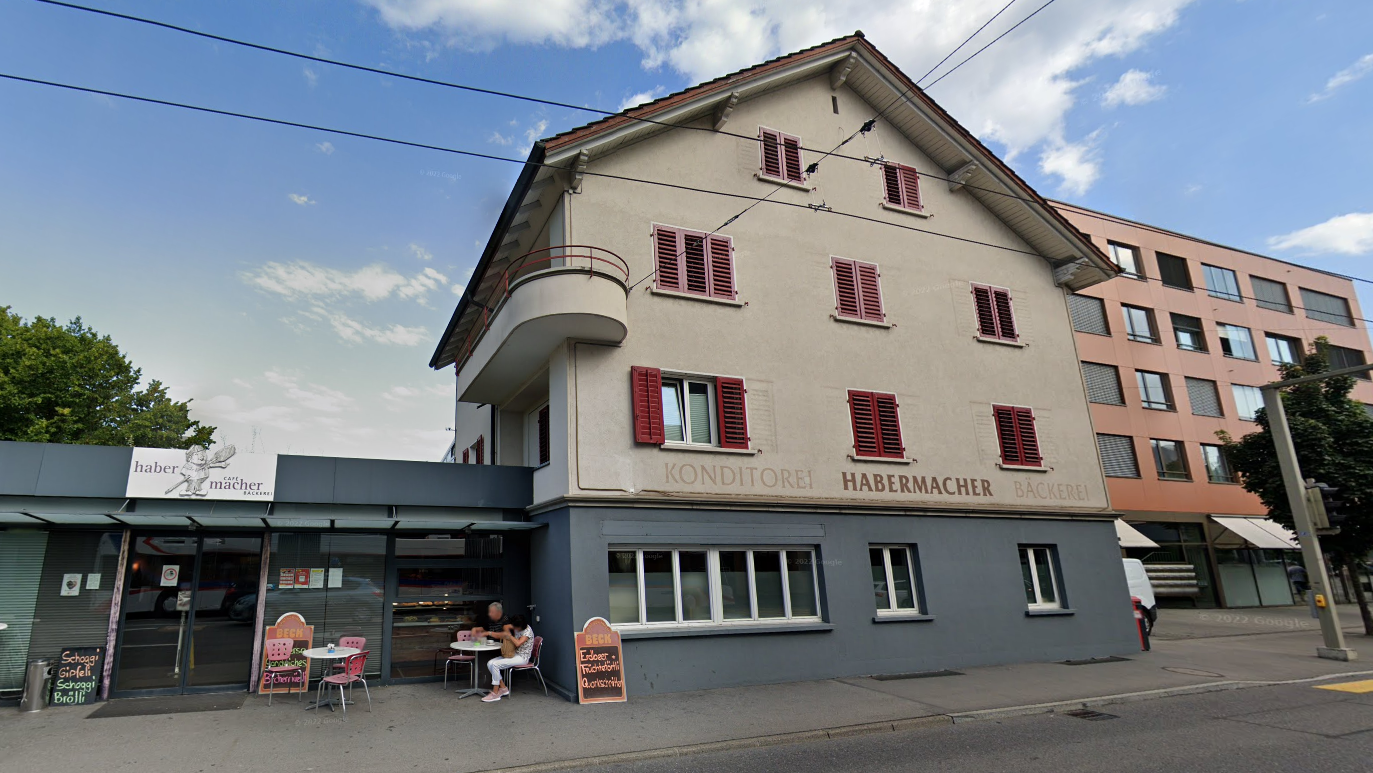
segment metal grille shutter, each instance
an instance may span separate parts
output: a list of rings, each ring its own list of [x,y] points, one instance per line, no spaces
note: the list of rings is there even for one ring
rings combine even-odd
[[[1250,276],[1251,282],[1256,304],[1261,308],[1288,313],[1292,313],[1292,307],[1284,284],[1254,276]]]
[[[1216,417],[1224,417],[1216,382],[1208,380],[1186,377],[1185,382],[1193,415]]]
[[[106,646],[107,642],[111,603],[123,532],[73,532],[49,532],[38,598],[34,610],[34,623],[29,645],[29,657],[55,657],[66,647]],[[64,574],[80,574],[81,581],[79,595],[63,597],[60,593]],[[86,590],[88,574],[100,574],[99,590]]]
[[[1300,287],[1300,291],[1307,318],[1352,327],[1354,322],[1351,317],[1348,303],[1344,298],[1306,289]]]
[[[1070,315],[1072,320],[1074,329],[1081,332],[1091,333],[1101,335],[1110,335],[1110,330],[1106,318],[1104,303],[1101,299],[1071,293],[1068,297]]]
[[[1117,368],[1113,366],[1087,362],[1081,363],[1088,396],[1089,402],[1114,405],[1125,405]]]
[[[1103,466],[1104,474],[1109,477],[1140,477],[1139,469],[1132,438],[1128,436],[1097,434],[1097,443]]]
[[[36,601],[40,588],[40,578],[48,533],[44,532],[24,532],[0,531],[0,621],[9,625],[6,631],[0,631],[0,691],[22,690],[26,660]]]

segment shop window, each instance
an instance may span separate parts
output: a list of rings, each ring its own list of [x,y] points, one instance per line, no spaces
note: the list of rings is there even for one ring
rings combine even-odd
[[[657,626],[705,626],[732,623],[774,622],[819,620],[819,606],[814,556],[812,548],[783,548],[779,549],[682,547],[678,548],[614,548],[608,552],[610,622],[618,627]]]
[[[891,546],[878,545],[870,547],[869,552],[877,616],[924,614],[925,610],[922,602],[918,568],[915,560],[916,552],[913,547],[900,545]]]
[[[1021,545],[1019,551],[1027,605],[1030,610],[1063,609],[1063,601],[1057,567],[1057,548],[1052,546],[1029,546]]]

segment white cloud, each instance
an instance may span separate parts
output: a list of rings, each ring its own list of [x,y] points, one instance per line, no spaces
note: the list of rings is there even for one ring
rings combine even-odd
[[[316,204],[317,202],[309,198],[308,195],[297,194],[291,193],[293,194],[288,194],[288,198],[295,204],[304,206]]]
[[[416,257],[423,260],[432,260],[433,254],[422,246],[416,243],[410,243],[409,248]]]
[[[644,68],[670,67],[695,83],[863,28],[874,44],[914,78],[922,74],[1003,6],[1005,0],[964,0],[955,3],[918,0],[738,0],[548,0],[533,14],[523,4],[464,0],[365,0],[389,27],[409,33],[430,32],[450,45],[470,50],[490,50],[501,44],[541,44],[584,49],[626,39],[640,48]],[[1064,169],[1078,175],[1063,185],[1072,189],[1098,174],[1096,161],[1079,154],[1077,164],[1065,165],[1065,120],[1083,80],[1074,75],[1097,61],[1128,55],[1177,23],[1179,12],[1195,0],[1082,0],[1056,3],[933,88],[933,96],[980,139],[1001,143],[1008,160],[1041,145],[1041,170],[1050,175]],[[1015,7],[981,34],[972,45],[981,46],[1030,12]]]
[[[309,384],[308,388],[300,386],[297,378],[285,375],[275,371],[266,371],[263,375],[269,383],[281,388],[286,397],[308,409],[328,413],[339,413],[353,404],[354,400],[343,392],[318,384]]]
[[[527,128],[525,132],[525,137],[528,145],[532,147],[535,141],[541,138],[549,123],[547,120],[540,120]]]
[[[1323,90],[1310,96],[1306,102],[1313,103],[1330,98],[1336,91],[1342,87],[1359,80],[1373,72],[1373,54],[1367,54],[1359,59],[1352,65],[1338,72],[1328,80]]]
[[[634,94],[626,98],[620,105],[619,110],[622,111],[651,101],[665,94],[667,89],[660,84],[652,89]]]
[[[264,426],[288,432],[294,432],[304,428],[298,416],[298,409],[288,406],[268,405],[249,408],[242,405],[238,399],[229,395],[218,395],[202,400],[197,400],[194,405],[198,413],[203,413],[206,421],[212,424],[237,423],[252,426]]]
[[[1120,105],[1135,106],[1158,100],[1166,93],[1167,87],[1150,82],[1153,74],[1134,69],[1124,73],[1105,93],[1102,100],[1103,107],[1112,108]]]
[[[326,155],[331,155],[334,153],[335,149],[331,142],[326,141],[315,145],[315,146],[320,152]]]
[[[1099,129],[1077,143],[1056,143],[1046,148],[1040,156],[1040,169],[1046,173],[1057,176],[1061,179],[1060,192],[1078,196],[1084,194],[1095,182],[1100,175],[1098,146],[1100,134]]]
[[[1373,213],[1359,213],[1355,212],[1333,217],[1321,223],[1286,234],[1272,237],[1267,240],[1268,247],[1279,250],[1297,250],[1304,254],[1329,254],[1362,255],[1373,251]]]
[[[389,345],[410,346],[417,346],[429,339],[428,329],[424,327],[408,327],[397,324],[381,327],[374,327],[358,321],[340,311],[328,309],[320,304],[300,313],[306,316],[329,323],[336,334],[345,341],[356,343],[368,341]]]
[[[317,73],[309,67],[303,68],[303,73],[309,86],[312,88],[316,86],[318,79]]]
[[[244,281],[260,290],[283,296],[290,299],[307,298],[311,299],[357,297],[369,302],[379,301],[393,296],[402,299],[416,299],[423,302],[427,293],[448,282],[445,275],[429,267],[408,278],[383,263],[377,263],[351,271],[335,269],[303,261],[290,263],[269,262],[254,270],[240,275]]]
[[[487,139],[487,142],[504,146],[508,146],[512,143],[514,138],[513,135],[508,136],[502,135],[497,131],[493,131]]]
[[[389,410],[400,410],[410,407],[417,399],[436,396],[444,398],[453,399],[453,389],[451,385],[437,385],[421,388],[398,385],[392,387],[381,395],[382,400],[386,402]]]

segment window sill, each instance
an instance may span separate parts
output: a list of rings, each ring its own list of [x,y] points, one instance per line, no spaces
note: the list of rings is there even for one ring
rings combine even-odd
[[[891,613],[887,614],[879,613],[872,618],[872,623],[892,623],[915,622],[931,622],[935,620],[935,616],[926,614],[914,613]]]
[[[660,447],[665,450],[697,452],[742,455],[755,455],[759,453],[757,449],[742,449],[724,448],[717,446],[709,446],[701,444],[670,442],[665,442]]]
[[[736,307],[743,307],[748,304],[743,301],[726,299],[696,294],[662,289],[650,286],[648,289],[651,294],[667,296],[672,297]]]
[[[1161,340],[1155,339],[1148,339],[1139,337],[1127,336],[1127,339],[1132,342],[1158,346],[1162,346]]]
[[[1203,349],[1190,348],[1178,346],[1178,351],[1201,353],[1205,354],[1209,353],[1209,350]]]
[[[1243,298],[1236,298],[1225,295],[1218,294],[1214,292],[1208,291],[1208,295],[1209,297],[1236,303],[1243,304]]]
[[[551,461],[548,462],[544,462],[534,465],[533,468],[535,471],[546,468],[551,465]]]
[[[1256,358],[1243,357],[1229,354],[1223,354],[1223,358],[1224,357],[1228,359],[1233,359],[1241,361],[1256,362],[1260,361]]]
[[[1161,281],[1161,284],[1165,287],[1191,293],[1195,292],[1195,287],[1186,287],[1174,285],[1171,285]]]
[[[926,219],[932,218],[934,214],[920,210],[916,210],[891,204],[884,200],[880,202],[881,208],[891,211]]]
[[[1025,617],[1048,617],[1071,616],[1075,615],[1075,609],[1053,608],[1044,608],[1042,609],[1027,609],[1025,613]]]
[[[1145,404],[1140,407],[1145,410],[1176,413],[1176,408],[1172,406],[1158,407]]]
[[[779,624],[750,624],[714,625],[649,629],[616,629],[624,640],[718,636],[723,635],[776,634],[826,632],[834,631],[835,625],[820,622],[811,623]]]
[[[1216,485],[1238,486],[1242,485],[1239,481],[1226,481],[1208,480],[1208,483]]]
[[[914,464],[917,460],[913,458],[905,458],[866,456],[859,456],[854,454],[850,454],[846,457],[851,461],[856,462],[881,463],[907,465]]]
[[[894,327],[892,323],[874,321],[842,316],[835,314],[829,315],[834,321],[887,329]]]
[[[1049,472],[1053,468],[1042,466],[1007,465],[1007,464],[997,463],[999,468],[1005,470],[1028,472],[1045,473]]]
[[[812,188],[803,183],[766,176],[761,173],[755,173],[755,177],[758,181],[780,186],[787,187],[808,192],[811,192]]]
[[[985,337],[978,335],[973,338],[980,342],[1020,348],[1025,348],[1028,344],[1018,341],[1013,341],[1002,339]]]
[[[1170,482],[1189,483],[1193,482],[1192,479],[1188,478],[1166,477],[1160,476],[1156,479],[1162,482]]]

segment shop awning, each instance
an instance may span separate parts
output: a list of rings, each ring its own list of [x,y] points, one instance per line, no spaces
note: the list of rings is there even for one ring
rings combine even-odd
[[[1292,550],[1301,549],[1293,533],[1270,519],[1233,516],[1221,516],[1211,515],[1212,520],[1254,548],[1265,549]]]
[[[1115,525],[1119,543],[1122,548],[1159,548],[1158,544],[1118,517],[1115,521]]]
[[[545,526],[540,523],[504,520],[504,513],[500,509],[391,506],[329,505],[279,503],[245,503],[173,500],[169,501],[139,500],[131,513],[128,501],[98,503],[104,507],[62,502],[25,502],[11,509],[0,506],[0,526],[72,525],[122,527],[270,528],[284,530],[313,529],[325,530],[408,531],[450,532],[468,530],[483,532],[532,530]]]

